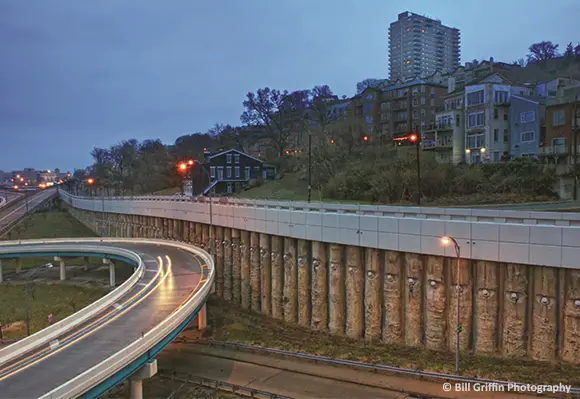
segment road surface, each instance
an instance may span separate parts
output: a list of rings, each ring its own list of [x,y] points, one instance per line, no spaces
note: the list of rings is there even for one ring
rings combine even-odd
[[[0,232],[2,232],[4,228],[16,221],[26,214],[27,209],[33,209],[34,207],[39,205],[51,196],[55,194],[55,189],[47,189],[34,194],[28,198],[28,201],[24,200],[20,203],[10,207],[4,209],[4,207],[0,208]]]
[[[59,344],[58,349],[52,350],[46,345],[20,359],[0,366],[0,398],[28,399],[42,396],[103,361],[132,343],[160,323],[203,286],[205,269],[201,268],[200,259],[193,254],[173,247],[155,244],[135,244],[109,241],[102,245],[129,249],[140,255],[144,262],[146,270],[140,281],[125,295],[113,305],[82,325],[58,338]],[[37,247],[42,253],[42,246]]]

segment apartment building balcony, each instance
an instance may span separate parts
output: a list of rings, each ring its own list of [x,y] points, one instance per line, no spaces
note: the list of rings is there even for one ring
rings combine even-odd
[[[433,124],[428,124],[423,128],[423,132],[427,133],[428,132],[439,132],[452,131],[453,129],[453,124],[451,123],[431,123]]]
[[[429,132],[424,132],[422,139],[422,149],[428,151],[449,151],[453,149],[453,141],[452,132],[445,133],[434,131]]]
[[[539,155],[542,156],[557,156],[561,155],[564,156],[569,154],[571,149],[574,149],[566,145],[557,145],[555,146],[548,146],[540,147],[539,150]],[[577,153],[580,154],[580,145],[578,145],[577,148]]]

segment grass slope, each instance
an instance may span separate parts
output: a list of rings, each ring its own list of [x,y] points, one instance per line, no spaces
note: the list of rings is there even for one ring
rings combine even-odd
[[[211,339],[238,342],[253,345],[361,361],[415,369],[454,373],[455,357],[453,353],[446,353],[430,350],[396,345],[362,342],[285,324],[268,317],[247,311],[215,297],[211,297],[208,308],[208,323],[213,331]],[[461,356],[462,375],[537,384],[546,383],[561,383],[580,387],[580,365],[561,362],[540,362],[523,359],[500,359],[489,356],[478,356],[466,353]],[[195,335],[197,331],[195,324],[183,334]]]
[[[109,292],[107,288],[92,287],[86,286],[80,287],[68,284],[59,284],[58,279],[58,266],[51,269],[43,269],[43,277],[50,277],[56,281],[47,283],[29,282],[29,306],[31,333],[40,330],[48,325],[47,315],[53,313],[54,322],[60,320],[81,309]],[[41,212],[30,215],[24,220],[5,238],[10,240],[68,237],[92,237],[97,235],[65,211],[55,210],[56,211]],[[3,332],[4,338],[14,338],[26,336],[25,307],[25,287],[22,281],[16,280],[0,285],[0,324],[4,325]],[[67,270],[67,276],[70,280],[79,275],[87,279],[99,278],[108,282],[108,270],[91,268],[87,273],[79,270]],[[48,262],[53,262],[52,258],[29,258],[23,260],[22,269],[38,267]],[[129,276],[133,270],[129,267],[117,267],[117,281],[121,282]],[[3,260],[3,267],[5,272],[15,268],[16,260]],[[66,259],[67,265],[82,265],[82,259]],[[98,259],[90,259],[90,264],[97,265],[102,265],[102,261]]]

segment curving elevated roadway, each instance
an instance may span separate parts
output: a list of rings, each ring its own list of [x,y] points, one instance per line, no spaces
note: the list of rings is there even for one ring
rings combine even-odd
[[[59,330],[58,325],[74,319],[81,311],[58,323],[0,351],[0,396],[13,399],[48,398],[67,398],[72,397],[95,398],[152,362],[157,354],[200,313],[200,317],[205,317],[205,304],[213,278],[213,263],[209,255],[198,249],[182,244],[155,240],[97,239],[68,239],[57,243],[33,244],[27,241],[17,246],[15,242],[0,243],[0,258],[32,256],[77,256],[81,254],[101,255],[113,259],[122,259],[135,265],[136,272],[133,277],[110,294],[124,290],[123,294],[108,306],[94,313],[80,324]],[[48,340],[44,337],[50,329],[59,332]],[[136,392],[142,389],[139,381],[133,381],[132,386]],[[143,393],[133,392],[134,397],[140,397]],[[27,348],[25,341],[32,343]]]
[[[0,208],[0,234],[6,228],[12,225],[24,216],[29,211],[41,205],[46,201],[57,194],[56,188],[50,188],[33,194],[26,199],[18,198],[22,202],[12,205],[14,206],[7,206],[12,202],[19,200],[11,198],[6,204],[6,206]]]

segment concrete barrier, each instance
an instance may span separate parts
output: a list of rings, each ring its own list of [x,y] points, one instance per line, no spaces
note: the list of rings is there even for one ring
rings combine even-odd
[[[134,242],[136,240],[116,239],[86,238],[84,239],[58,239],[36,240],[0,241],[0,253],[18,253],[52,251],[56,248],[61,251],[67,251],[66,245],[70,245],[69,250],[77,252],[84,252],[101,253],[121,256],[136,261],[138,266],[135,272],[124,283],[107,295],[70,316],[34,334],[0,350],[0,364],[16,359],[23,354],[46,344],[57,337],[79,325],[113,304],[133,287],[144,274],[144,264],[139,255],[129,250],[119,248],[102,246],[92,246],[87,244],[98,242]],[[36,245],[40,247],[24,247],[20,245]]]
[[[0,208],[1,208],[5,206],[7,202],[6,198],[2,197],[0,197]]]
[[[215,269],[213,260],[209,254],[200,249],[188,244],[151,239],[133,239],[132,242],[172,246],[195,254],[202,258],[208,267],[208,275],[201,289],[194,294],[187,302],[146,334],[124,349],[54,390],[43,396],[42,399],[56,399],[78,397],[83,393],[103,382],[111,376],[119,372],[148,351],[172,332],[190,316],[198,307],[204,303],[211,290],[215,276]]]

